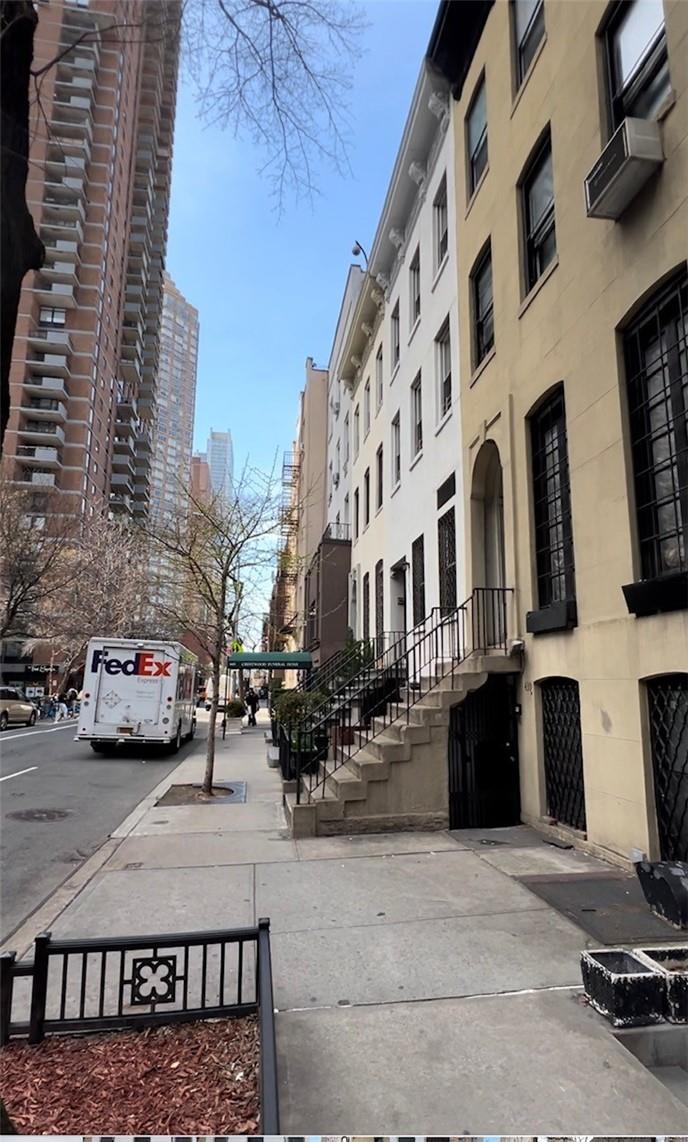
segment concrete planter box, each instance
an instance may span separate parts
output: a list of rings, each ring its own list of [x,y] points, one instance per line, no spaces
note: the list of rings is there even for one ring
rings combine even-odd
[[[267,763],[270,768],[279,768],[279,753],[280,755],[279,747],[269,745],[267,751]]]
[[[688,946],[682,947],[666,947],[634,949],[633,953],[637,958],[663,975],[665,984],[665,1017],[670,1022],[684,1024],[688,1023]]]
[[[659,971],[629,952],[622,949],[597,949],[581,953],[581,969],[585,992],[592,1006],[609,1020],[616,1027],[644,1026],[662,1021],[664,1016],[665,994],[664,977]]]

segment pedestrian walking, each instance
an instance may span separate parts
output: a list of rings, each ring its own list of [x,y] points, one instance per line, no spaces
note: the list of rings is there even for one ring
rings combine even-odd
[[[260,705],[260,701],[258,696],[254,689],[250,687],[246,696],[246,703],[249,712],[248,717],[248,726],[257,726],[256,716],[256,712]]]
[[[56,701],[57,705],[55,720],[56,722],[68,717],[69,712],[67,705],[62,697],[58,697]]]

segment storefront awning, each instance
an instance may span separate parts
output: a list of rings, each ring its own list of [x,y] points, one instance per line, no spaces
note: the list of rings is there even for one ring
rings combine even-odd
[[[243,652],[230,654],[227,660],[228,669],[239,668],[264,668],[310,670],[313,665],[311,654],[306,652],[272,652],[258,653]]]

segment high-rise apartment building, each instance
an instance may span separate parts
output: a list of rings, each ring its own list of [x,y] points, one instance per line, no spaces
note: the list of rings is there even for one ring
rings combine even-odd
[[[211,487],[214,495],[222,494],[228,499],[232,497],[233,487],[233,444],[230,432],[217,432],[211,429],[208,439],[206,456],[209,467]]]
[[[209,499],[211,494],[210,487],[210,473],[206,455],[203,453],[197,453],[192,456],[190,473],[191,477],[191,495],[198,500],[205,500]]]
[[[174,0],[163,7],[138,0],[46,0],[38,5],[34,68],[48,67],[41,79],[41,101],[32,105],[31,144],[27,199],[47,255],[42,269],[27,275],[21,297],[11,371],[11,407],[6,452],[11,477],[36,491],[35,512],[45,512],[44,490],[55,486],[82,515],[108,509],[144,515],[148,510],[153,421],[178,59],[180,5]]]
[[[191,465],[197,368],[199,323],[197,309],[186,300],[169,275],[164,273],[163,306],[159,362],[157,376],[157,410],[152,465],[151,513],[154,517],[183,507]]]

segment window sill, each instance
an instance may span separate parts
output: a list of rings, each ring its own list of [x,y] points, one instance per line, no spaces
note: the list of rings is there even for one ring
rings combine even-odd
[[[423,457],[423,450],[421,449],[413,458],[409,465],[409,471],[413,470]]]
[[[688,610],[688,570],[637,582],[621,586],[629,613],[639,618],[682,610]]]
[[[420,325],[420,321],[421,319],[419,315],[414,324],[410,332],[407,345],[410,345]]]
[[[519,308],[517,316],[520,319],[542,288],[552,275],[558,266],[560,261],[557,254],[553,261],[541,275],[524,298]]]
[[[526,616],[526,631],[534,635],[570,630],[576,627],[578,622],[577,615],[577,605],[574,599],[553,604],[535,611],[528,612]]]
[[[496,348],[493,346],[477,367],[475,369],[469,381],[469,388],[474,385],[488,366],[496,356]]]
[[[471,212],[473,205],[489,171],[489,160],[488,162],[480,176],[480,177],[469,198],[464,217],[467,219],[470,212]]]
[[[376,510],[375,517],[376,518],[380,515],[383,509],[383,505],[382,504],[378,506]]]
[[[537,48],[529,66],[514,96],[510,114],[510,118],[513,117],[534,70],[547,42],[547,33],[546,30]],[[512,66],[514,66],[513,59]]]
[[[431,286],[431,293],[434,291],[441,277],[449,259],[449,252],[447,251],[437,269]]]
[[[664,102],[657,111],[655,115],[656,122],[663,122],[664,120],[675,105],[677,101],[677,97],[675,91],[672,89],[668,94]]]
[[[401,487],[401,481],[400,481],[395,484],[390,493],[390,498],[395,495],[397,494],[397,493]]]
[[[451,407],[442,417],[438,423],[434,431],[434,435],[437,437],[451,418],[453,413],[453,411]]]
[[[392,385],[399,371],[400,367],[400,361],[397,362],[392,372],[390,379],[390,386]]]

